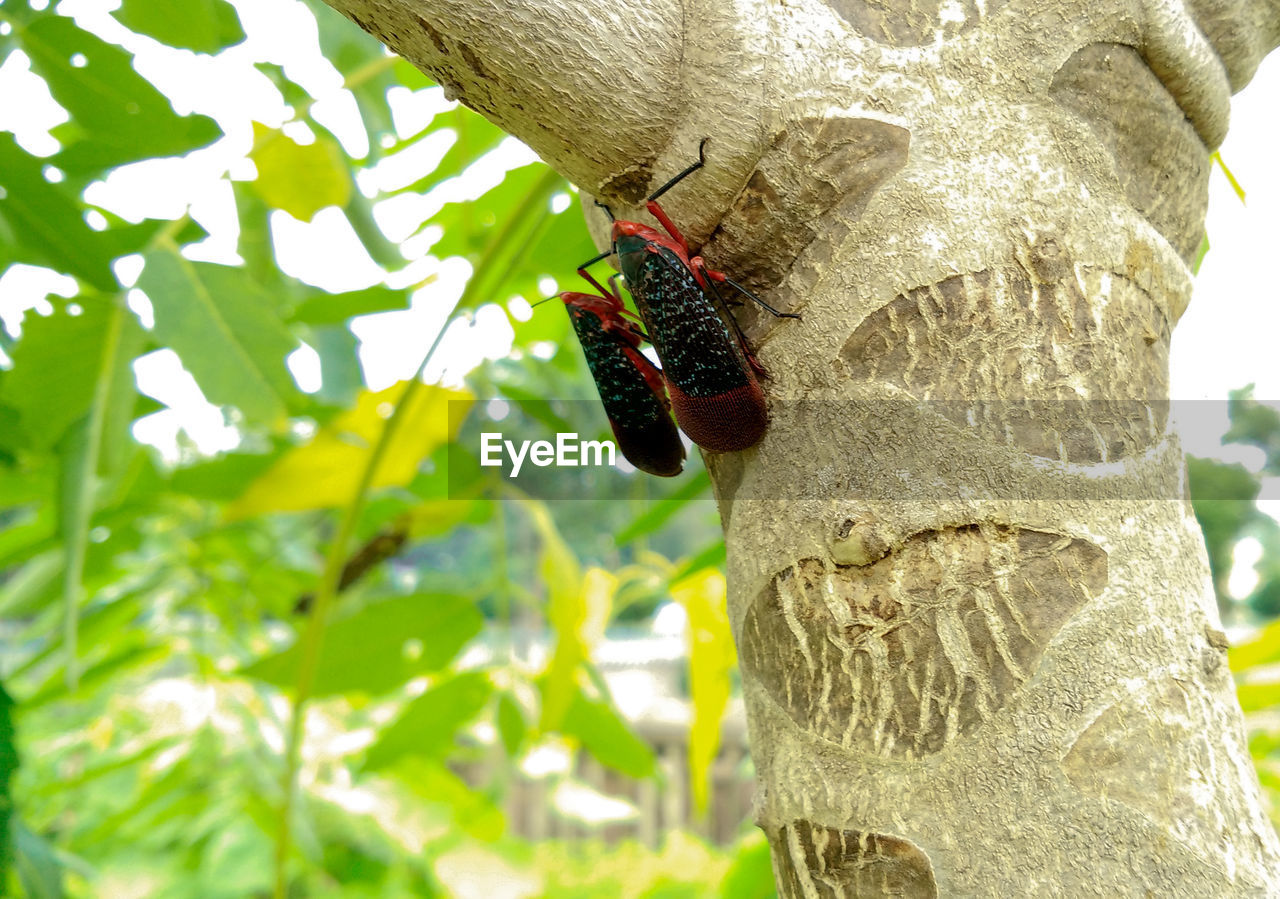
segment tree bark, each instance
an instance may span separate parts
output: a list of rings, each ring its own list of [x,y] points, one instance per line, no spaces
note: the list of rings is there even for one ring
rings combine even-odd
[[[582,188],[633,219],[645,193],[691,161],[707,136],[708,166],[663,201],[709,261],[804,321],[774,321],[745,309],[739,316],[767,369],[772,426],[761,445],[744,453],[708,456],[728,543],[731,617],[740,653],[758,787],[755,813],[771,844],[783,897],[1090,895],[1280,895],[1280,850],[1249,758],[1199,532],[1184,497],[1183,456],[1168,421],[1168,338],[1191,295],[1190,263],[1201,240],[1210,154],[1225,134],[1229,99],[1280,40],[1280,6],[1273,0],[1050,2],[1043,0],[656,0],[643,4],[601,0],[327,0],[466,102],[527,143]]]

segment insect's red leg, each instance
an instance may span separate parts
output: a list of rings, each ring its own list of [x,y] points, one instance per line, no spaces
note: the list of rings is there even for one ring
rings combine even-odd
[[[648,211],[661,223],[664,228],[680,246],[687,256],[689,252],[689,246],[685,238],[666,213],[656,201],[648,201],[647,206]]]
[[[609,277],[608,282],[611,294],[622,304],[622,297],[618,282],[622,277],[622,272],[617,272]]]
[[[585,265],[577,270],[578,274],[599,291],[602,296],[608,297],[612,294],[602,286],[599,281],[592,276],[586,269]],[[616,296],[616,292],[612,295]]]

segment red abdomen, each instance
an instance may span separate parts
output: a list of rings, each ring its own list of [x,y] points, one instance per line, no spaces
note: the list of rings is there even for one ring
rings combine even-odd
[[[675,415],[680,427],[696,445],[714,452],[730,452],[743,450],[753,446],[761,440],[768,424],[768,415],[764,396],[758,382],[750,377],[746,384],[721,393],[703,397],[688,396],[668,378],[667,386]]]

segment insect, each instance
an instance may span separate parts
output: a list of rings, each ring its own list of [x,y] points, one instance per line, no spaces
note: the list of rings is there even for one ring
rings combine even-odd
[[[700,255],[693,255],[685,238],[657,202],[658,198],[705,164],[705,138],[699,146],[699,160],[649,195],[646,207],[667,233],[642,223],[613,219],[611,250],[583,264],[583,268],[615,252],[623,275],[658,354],[678,424],[695,444],[714,452],[740,451],[758,443],[768,426],[768,412],[759,379],[768,375],[746,346],[744,335],[727,309],[723,317],[717,307],[726,305],[717,285],[729,285],[777,317],[798,318],[798,314],[780,313],[723,273],[707,268]]]
[[[585,355],[611,427],[623,455],[638,469],[654,475],[668,477],[678,475],[682,469],[685,451],[672,418],[662,373],[639,349],[641,342],[648,339],[637,323],[631,321],[615,284],[611,281],[608,290],[582,268],[578,271],[599,293],[564,292],[560,294]]]

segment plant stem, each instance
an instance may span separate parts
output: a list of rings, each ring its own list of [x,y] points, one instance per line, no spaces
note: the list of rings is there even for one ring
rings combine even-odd
[[[64,492],[60,513],[63,520],[63,535],[66,558],[63,587],[64,605],[64,648],[66,655],[66,682],[69,692],[77,689],[79,676],[78,651],[78,617],[83,595],[83,577],[89,531],[95,502],[97,474],[108,402],[120,345],[125,312],[122,296],[113,301],[105,335],[101,359],[88,419],[84,427],[83,442],[73,460],[63,457],[67,467],[63,474]],[[70,443],[63,453],[70,454],[74,446]]]

